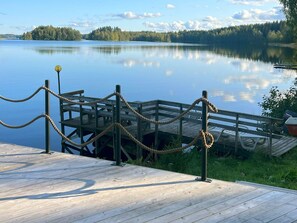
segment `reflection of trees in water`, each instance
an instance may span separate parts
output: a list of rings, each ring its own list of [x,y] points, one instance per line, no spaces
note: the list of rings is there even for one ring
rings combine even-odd
[[[297,50],[295,49],[284,47],[262,46],[245,45],[227,46],[219,46],[215,45],[217,46],[210,46],[202,47],[201,50],[207,50],[213,52],[213,53],[225,56],[235,58],[250,59],[250,60],[266,62],[273,63],[296,63],[297,59]]]
[[[108,55],[114,54],[117,55],[121,53],[123,47],[119,46],[103,46],[101,47],[92,47],[91,49],[95,51],[103,54]]]
[[[270,63],[284,63],[293,64],[297,62],[297,50],[295,49],[285,47],[267,46],[243,45],[210,45],[172,44],[174,45],[167,44],[143,43],[138,43],[134,45],[128,45],[124,43],[123,45],[119,45],[87,46],[89,50],[100,53],[106,55],[119,54],[126,51],[138,50],[145,51],[150,51],[161,50],[170,52],[171,51],[179,51],[182,53],[188,51],[208,51],[215,54],[233,58],[237,58],[248,59],[256,61],[260,61]],[[32,48],[41,54],[68,54],[75,53],[81,50],[81,47],[54,47],[50,48],[39,47],[35,48]]]
[[[35,50],[35,51],[41,54],[47,54],[51,55],[56,54],[71,54],[79,51],[80,49],[80,47],[54,47],[50,48],[38,47],[33,49]]]

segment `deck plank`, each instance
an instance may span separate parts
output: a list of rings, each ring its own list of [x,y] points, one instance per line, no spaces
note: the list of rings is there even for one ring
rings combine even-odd
[[[211,183],[199,182],[195,181],[195,176],[130,165],[122,167],[113,166],[111,161],[102,160],[60,153],[49,154],[40,154],[41,150],[13,145],[0,143],[0,214],[2,222],[116,222],[182,222],[209,221],[238,222],[242,221],[257,222],[274,221],[293,222],[297,220],[297,195],[289,190],[275,190],[271,188],[215,180]]]

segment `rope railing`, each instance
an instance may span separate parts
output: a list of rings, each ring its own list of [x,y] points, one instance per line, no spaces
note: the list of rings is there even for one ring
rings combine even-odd
[[[27,101],[31,99],[43,89],[44,89],[44,86],[39,87],[33,94],[32,94],[26,98],[22,99],[13,99],[7,98],[1,95],[0,94],[0,99],[10,102],[19,103],[19,102],[23,102]]]
[[[41,118],[45,118],[46,122],[46,152],[49,153],[49,123],[53,128],[62,138],[65,141],[76,147],[80,147],[81,150],[89,144],[94,142],[110,131],[115,131],[116,135],[115,141],[116,159],[116,165],[120,165],[121,161],[121,147],[120,143],[121,139],[121,131],[127,135],[136,145],[152,153],[161,154],[175,153],[186,149],[196,144],[199,138],[202,138],[202,146],[206,149],[212,148],[214,141],[214,137],[207,130],[207,119],[208,109],[216,113],[218,110],[214,105],[207,100],[207,92],[203,97],[196,100],[185,110],[184,110],[177,116],[169,120],[163,121],[149,119],[133,108],[120,93],[120,87],[118,84],[115,92],[106,96],[106,97],[96,100],[87,102],[72,100],[54,92],[49,87],[49,83],[47,80],[45,86],[40,87],[31,95],[26,98],[17,100],[4,97],[0,95],[0,99],[10,102],[24,102],[29,100],[32,98],[42,90],[45,90],[45,113],[35,117],[30,121],[21,125],[15,125],[15,126],[7,124],[0,120],[0,124],[6,127],[15,129],[19,128],[23,128],[31,124]],[[156,125],[164,125],[172,123],[180,119],[192,110],[199,102],[203,102],[202,111],[202,128],[189,144],[176,148],[161,150],[156,148],[152,148],[145,145],[137,139],[121,124],[120,117],[120,110],[121,108],[120,101],[138,118],[144,121],[152,123]],[[101,133],[96,135],[86,142],[81,139],[81,143],[76,143],[65,135],[57,126],[49,114],[49,93],[62,101],[65,101],[74,105],[94,105],[98,103],[106,102],[110,98],[116,95],[115,108],[115,113],[113,123],[108,126]],[[205,182],[206,179],[206,173],[202,177]]]
[[[48,88],[44,87],[42,87],[43,89],[47,91],[54,96],[63,101],[65,101],[72,104],[83,105],[81,106],[86,105],[93,105],[99,103],[101,103],[116,95],[116,93],[112,93],[103,98],[89,102],[82,102],[71,100],[67,98],[57,94]]]
[[[187,145],[175,148],[169,149],[164,150],[154,149],[145,145],[142,143],[131,134],[125,127],[118,123],[115,123],[115,127],[116,126],[122,130],[131,140],[144,149],[150,152],[157,154],[166,154],[180,152],[196,144],[196,143],[200,137],[202,137],[202,141],[205,148],[209,149],[210,148],[213,146],[214,140],[213,136],[209,133],[205,132],[202,130],[199,131],[199,134],[196,135],[192,141],[188,144]]]
[[[42,115],[37,116],[30,121],[26,123],[19,125],[11,125],[6,123],[1,120],[0,119],[0,124],[8,128],[17,129],[26,127],[41,118],[46,118],[50,123],[53,128],[63,139],[71,144],[71,145],[79,147],[84,147],[94,142],[103,136],[108,132],[112,130],[115,126],[121,129],[131,140],[144,149],[150,152],[157,154],[166,154],[179,152],[184,150],[192,146],[197,142],[200,137],[202,137],[202,141],[204,146],[208,149],[212,147],[214,140],[213,136],[209,133],[205,132],[201,129],[200,131],[189,144],[186,145],[181,147],[163,150],[157,149],[152,148],[145,145],[135,138],[122,124],[118,123],[113,123],[108,126],[105,130],[88,141],[80,144],[75,142],[62,133],[55,123],[51,117],[45,114],[40,114]]]
[[[201,98],[197,99],[191,104],[189,108],[188,108],[177,116],[169,120],[165,121],[158,121],[151,119],[149,119],[144,116],[135,110],[133,108],[124,98],[121,94],[117,93],[115,93],[116,95],[120,97],[123,102],[131,112],[144,121],[149,122],[154,124],[163,125],[169,124],[174,122],[178,120],[184,116],[192,110],[195,106],[201,102],[205,103],[211,111],[216,112],[218,112],[218,109],[211,103],[205,98]]]
[[[73,100],[71,100],[56,93],[44,86],[40,86],[34,93],[28,97],[24,99],[19,99],[19,100],[7,98],[0,95],[0,99],[2,99],[6,101],[18,103],[19,102],[24,102],[29,100],[34,97],[37,93],[43,89],[62,101],[65,101],[72,104],[81,105],[91,105],[104,102],[105,101],[114,96],[119,96],[122,101],[133,114],[144,121],[151,123],[160,125],[164,125],[172,123],[178,120],[184,116],[192,110],[195,106],[201,102],[205,103],[211,111],[216,112],[219,110],[211,103],[205,98],[199,98],[194,101],[189,107],[177,116],[169,120],[165,121],[158,121],[151,119],[148,118],[144,116],[135,110],[125,99],[122,95],[116,92],[110,94],[103,98],[89,102],[81,102]]]

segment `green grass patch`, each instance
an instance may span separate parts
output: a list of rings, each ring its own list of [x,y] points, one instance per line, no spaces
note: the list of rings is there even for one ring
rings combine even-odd
[[[224,156],[218,156],[212,151],[209,152],[208,159],[208,178],[210,178],[228,181],[245,181],[275,186],[297,190],[297,147],[281,157],[273,157],[271,158],[261,153],[251,153],[247,159],[238,159],[232,155]],[[153,162],[143,163],[141,164],[149,167],[183,173],[199,176],[201,175],[201,152],[194,149],[189,153],[180,153],[164,155],[159,156],[158,160]],[[139,162],[134,162],[134,164],[139,164]]]

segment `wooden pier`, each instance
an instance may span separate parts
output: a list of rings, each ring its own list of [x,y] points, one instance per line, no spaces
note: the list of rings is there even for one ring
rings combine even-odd
[[[230,147],[237,152],[242,149],[251,151],[260,150],[272,156],[280,156],[296,146],[297,146],[297,137],[284,136],[280,134],[282,120],[274,118],[222,110],[218,110],[218,114],[210,111],[208,119],[208,131],[214,135],[216,143],[224,147]],[[202,123],[201,116],[202,107],[197,105],[184,116],[172,123],[165,125],[157,125],[150,123],[134,114],[131,109],[137,112],[149,120],[163,121],[169,120],[178,116],[192,105],[182,103],[159,100],[145,102],[129,102],[128,105],[122,102],[120,112],[121,118],[121,122],[130,133],[141,142],[144,142],[146,137],[154,138],[147,145],[158,148],[160,143],[159,139],[160,134],[168,134],[181,139],[182,143],[186,143],[192,140],[199,132]],[[61,101],[60,107],[62,132],[72,139],[78,138],[80,143],[87,141],[107,128],[115,118],[115,100],[104,100],[99,103],[80,105],[65,101]],[[89,147],[83,148],[83,153],[90,154],[99,153],[104,147],[108,146],[113,147],[113,133],[111,130],[105,137]],[[65,93],[61,96],[68,98],[73,102],[81,102],[90,103],[101,99],[83,96],[84,91],[80,90],[73,92]],[[133,155],[137,158],[141,158],[142,152],[140,148],[131,152],[122,144],[122,151],[129,160]],[[67,151],[71,153],[74,150],[82,152],[81,148],[73,146],[63,140],[62,143],[62,151]],[[129,140],[129,137],[122,132],[122,140]]]
[[[38,149],[0,143],[0,216],[1,222],[132,222],[250,222],[297,222],[297,191],[253,184],[225,182],[213,179],[212,183],[201,182],[195,181],[195,176],[176,173],[131,165],[127,165],[123,167],[111,165],[111,161],[60,153],[46,154]]]

